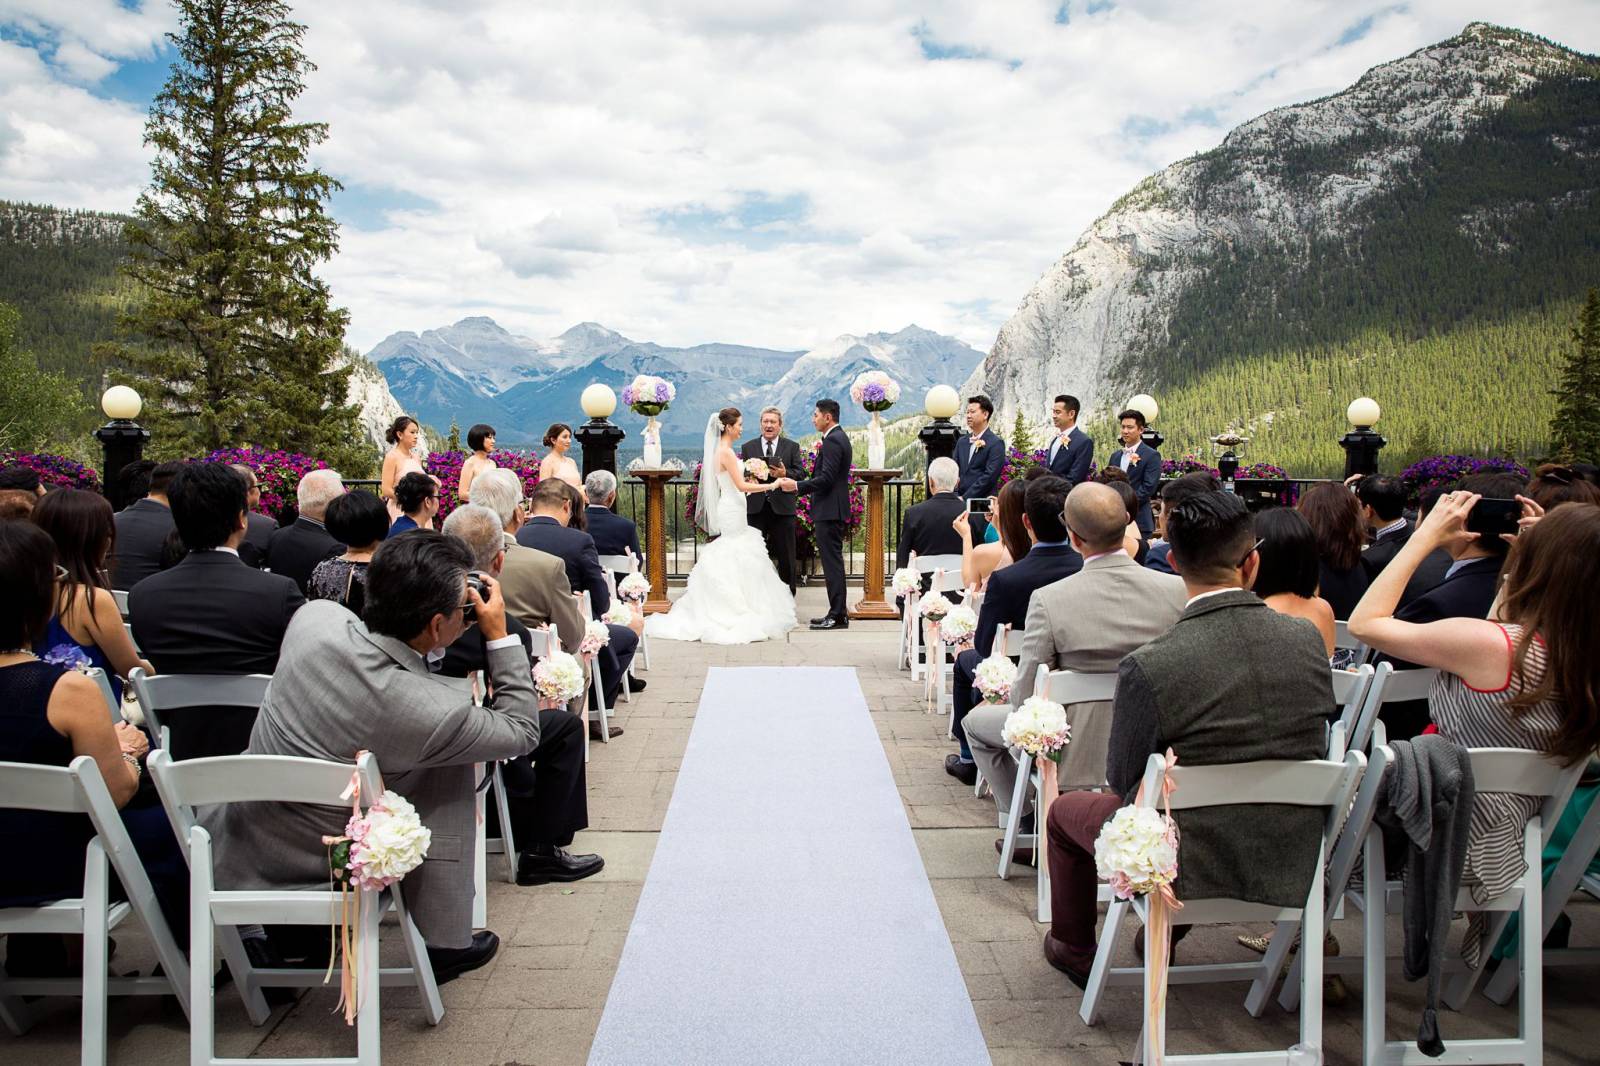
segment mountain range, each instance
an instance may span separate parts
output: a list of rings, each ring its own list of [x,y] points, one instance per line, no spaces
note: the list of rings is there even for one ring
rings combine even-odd
[[[883,370],[898,381],[913,406],[931,384],[962,382],[984,356],[958,340],[911,325],[897,332],[842,336],[811,351],[777,350],[721,342],[678,348],[637,341],[596,323],[583,322],[546,341],[514,335],[489,318],[478,315],[435,330],[393,333],[367,353],[400,404],[427,426],[444,430],[453,420],[462,430],[479,421],[496,426],[500,445],[538,446],[549,423],[581,421],[580,394],[590,383],[603,382],[619,392],[637,374],[651,374],[671,381],[678,392],[670,411],[661,417],[664,443],[681,445],[700,442],[709,414],[728,405],[741,407],[752,430],[758,410],[766,405],[779,406],[792,433],[810,433],[809,417],[815,399],[828,396],[840,401],[846,424],[864,423],[866,415],[849,402],[848,389],[855,376],[866,370]],[[645,419],[621,407],[613,418],[635,438]]]
[[[1218,147],[1166,167],[1118,199],[1029,292],[966,387],[994,395],[1005,425],[1016,410],[1042,423],[1048,396],[1077,393],[1100,426],[1135,392],[1157,396],[1170,451],[1203,450],[1206,437],[1233,428],[1253,437],[1250,456],[1311,473],[1337,469],[1345,404],[1363,393],[1380,400],[1394,456],[1444,450],[1540,455],[1554,402],[1548,392],[1585,288],[1600,284],[1600,62],[1530,34],[1475,22],[1457,36],[1371,70],[1348,89],[1322,99],[1273,111],[1234,128]]]

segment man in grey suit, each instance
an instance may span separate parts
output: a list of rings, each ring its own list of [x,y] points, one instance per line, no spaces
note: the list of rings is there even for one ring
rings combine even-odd
[[[1113,673],[1126,655],[1167,631],[1182,612],[1185,596],[1182,580],[1143,569],[1122,549],[1127,517],[1120,495],[1104,484],[1089,482],[1076,486],[1067,497],[1065,519],[1072,547],[1085,559],[1081,571],[1037,590],[1031,598],[1025,624],[1024,644],[1011,706],[981,705],[968,714],[964,724],[975,761],[991,786],[1002,817],[1008,815],[1017,767],[1000,735],[1009,711],[1032,695],[1038,666],[1088,673]],[[1104,783],[1112,705],[1099,701],[1066,708],[1073,735],[1059,768],[1061,787],[1097,787]],[[1024,849],[1018,861],[1031,862],[1033,857]]]
[[[412,802],[433,836],[427,859],[404,881],[408,901],[440,981],[486,964],[499,948],[494,932],[472,933],[473,851],[476,817],[474,764],[517,758],[535,749],[540,742],[539,709],[525,650],[507,631],[499,584],[486,577],[487,601],[465,580],[474,558],[464,543],[433,531],[420,531],[385,542],[369,563],[364,623],[334,601],[314,601],[297,612],[285,637],[280,662],[257,717],[247,753],[311,757],[346,762],[365,749],[375,755],[386,785]],[[349,812],[296,805],[230,804],[208,820],[219,851],[219,882],[228,887],[288,888],[327,883],[327,857],[320,837],[340,834]],[[475,706],[466,685],[432,674],[429,663],[472,624],[464,605],[474,612],[486,640],[486,658],[497,683],[493,706]]]
[[[761,531],[770,557],[774,560],[780,578],[794,591],[796,582],[795,535],[797,496],[787,492],[750,493],[747,498],[748,523]],[[763,459],[772,471],[762,482],[772,481],[800,468],[802,457],[798,443],[782,434],[783,414],[777,407],[769,406],[762,409],[760,416],[761,434],[742,444],[739,454],[740,460]]]
[[[1182,616],[1168,632],[1128,655],[1119,668],[1106,770],[1107,792],[1068,792],[1050,806],[1047,829],[1053,923],[1043,945],[1046,960],[1083,988],[1096,950],[1097,882],[1093,846],[1106,820],[1134,797],[1150,754],[1172,750],[1181,765],[1202,766],[1266,760],[1306,760],[1323,755],[1326,720],[1333,701],[1327,654],[1315,627],[1271,609],[1249,591],[1259,565],[1250,514],[1237,495],[1206,492],[1177,505],[1167,520],[1172,559],[1189,597]],[[1175,890],[1180,899],[1237,898],[1274,906],[1303,906],[1318,861],[1323,812],[1313,807],[1232,804],[1182,811],[1175,815],[1182,837],[1183,859]]]

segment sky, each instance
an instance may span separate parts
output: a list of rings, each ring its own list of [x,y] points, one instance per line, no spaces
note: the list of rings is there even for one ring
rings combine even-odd
[[[1418,0],[1414,3],[1148,0],[998,0],[910,4],[880,0],[440,0],[344,0],[290,5],[315,66],[295,115],[330,125],[312,160],[345,186],[331,201],[342,244],[321,272],[352,317],[348,339],[364,351],[395,330],[422,330],[485,314],[517,333],[548,338],[581,321],[597,321],[636,339],[676,345],[720,341],[801,350],[838,336],[916,325],[954,335],[984,352],[1038,278],[1115,199],[1152,171],[1220,142],[1230,128],[1270,109],[1338,92],[1371,67],[1451,36],[1473,19],[1508,23],[1588,53],[1600,52],[1600,0]],[[126,212],[150,174],[143,119],[173,60],[177,12],[167,0],[0,0],[0,198]]]

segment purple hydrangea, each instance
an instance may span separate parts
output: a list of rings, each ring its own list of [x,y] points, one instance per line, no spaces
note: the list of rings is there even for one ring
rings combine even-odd
[[[882,385],[874,383],[864,387],[862,395],[863,404],[877,404],[883,402],[886,398],[886,394]]]
[[[71,643],[63,643],[52,646],[42,658],[43,662],[61,666],[71,669],[90,669],[93,664],[86,652],[78,645]]]

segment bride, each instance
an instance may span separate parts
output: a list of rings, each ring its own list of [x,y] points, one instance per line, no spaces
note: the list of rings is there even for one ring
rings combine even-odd
[[[696,524],[718,538],[703,547],[688,579],[687,589],[668,613],[652,615],[646,620],[646,633],[660,638],[719,644],[742,644],[780,637],[796,625],[794,600],[769,559],[761,533],[748,525],[745,495],[776,490],[777,484],[749,481],[733,449],[743,430],[740,410],[729,407],[709,417],[696,511]]]

